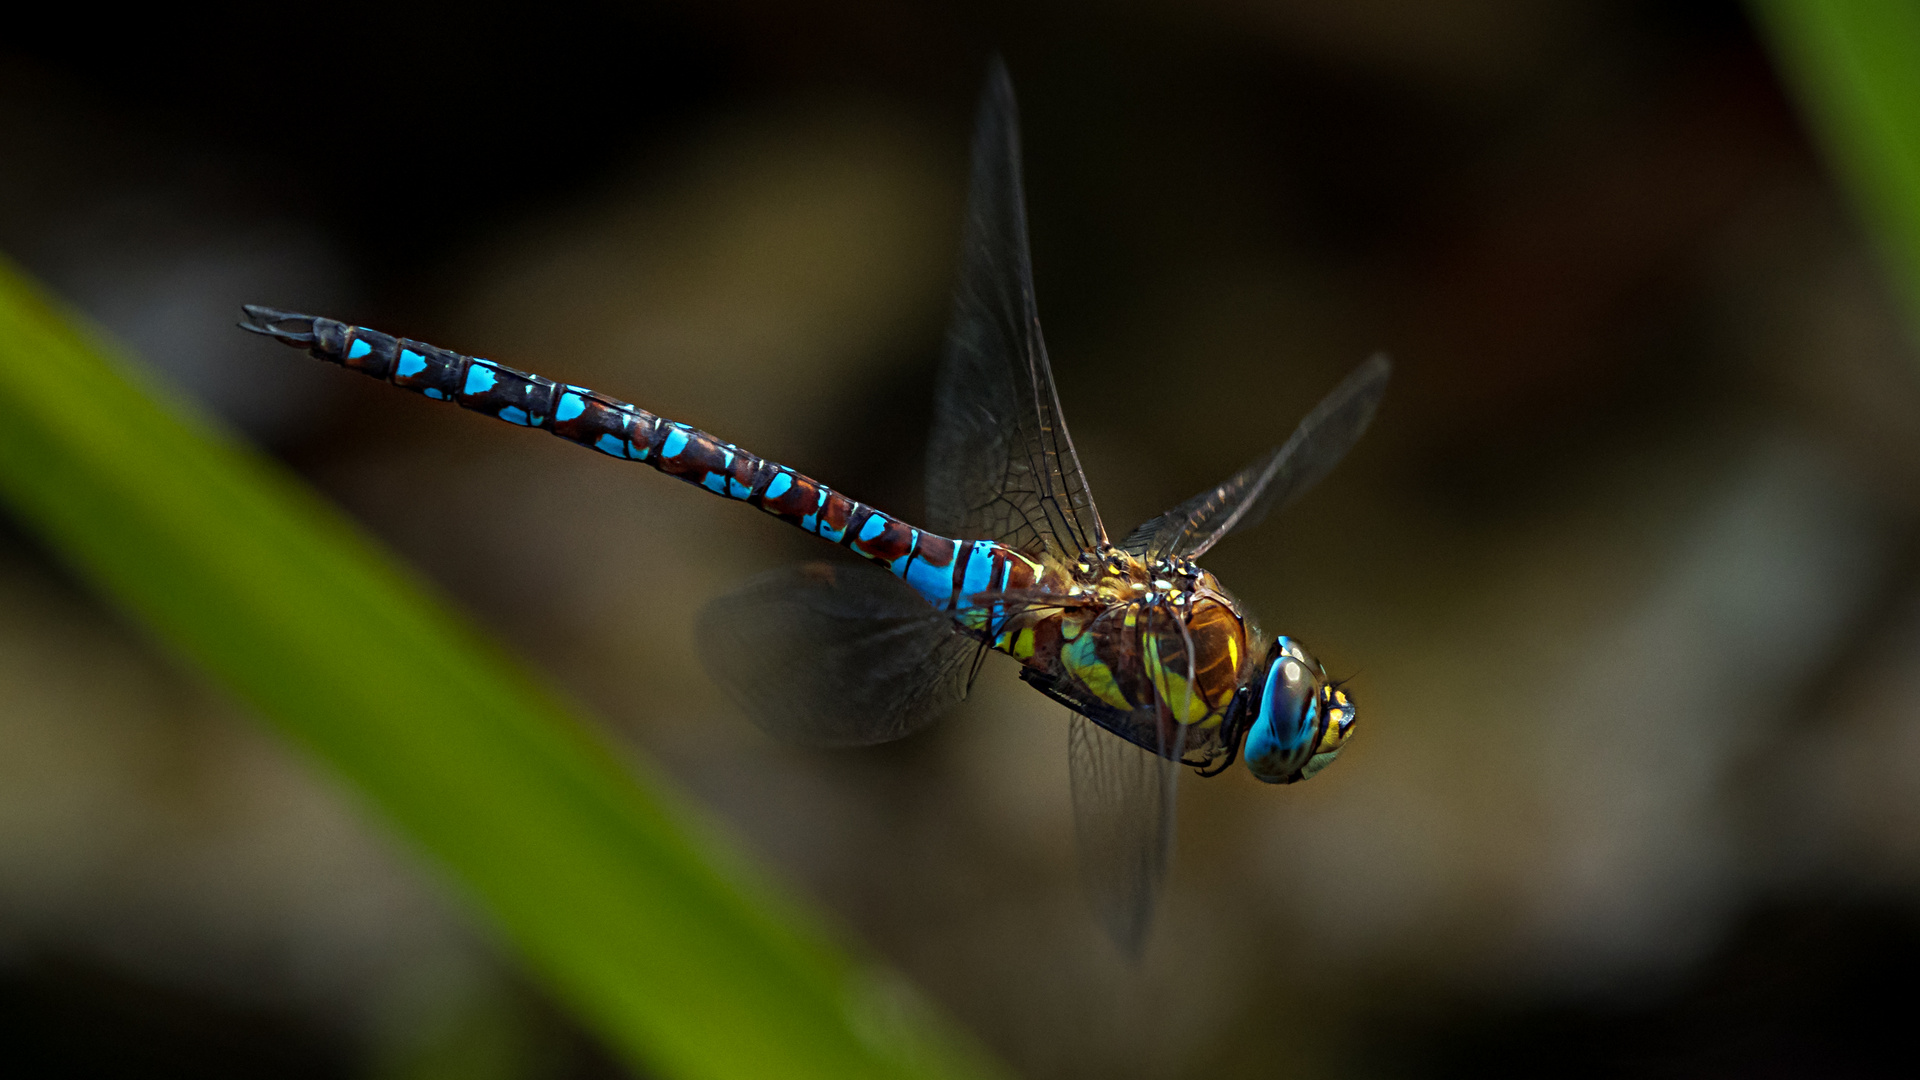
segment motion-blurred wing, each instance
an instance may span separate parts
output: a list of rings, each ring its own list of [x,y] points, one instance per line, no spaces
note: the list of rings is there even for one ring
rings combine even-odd
[[[995,539],[1036,555],[1049,552],[1067,559],[1105,543],[1105,535],[1062,416],[1039,324],[1033,288],[1021,174],[1017,110],[1006,68],[994,59],[979,108],[959,283],[936,393],[936,413],[929,443],[928,488],[929,527],[964,539]]]
[[[881,570],[865,566],[810,563],[765,573],[709,603],[696,622],[696,644],[708,672],[762,727],[779,738],[815,746],[857,746],[892,741],[916,732],[964,697],[979,644],[959,631],[949,616],[935,610],[905,583]]]
[[[1137,527],[1119,546],[1130,553],[1148,559],[1170,556],[1199,557],[1232,531],[1259,523],[1271,510],[1289,504],[1322,479],[1355,444],[1371,422],[1384,393],[1391,366],[1385,355],[1376,355],[1356,369],[1302,421],[1285,444],[1258,459],[1216,487],[1187,500],[1166,513]]]
[[[1186,727],[1160,723],[1160,701],[1133,712],[1086,706],[1077,708],[1069,729],[1070,778],[1082,877],[1106,930],[1123,952],[1134,959],[1140,956],[1169,865],[1174,833],[1177,781],[1186,751]],[[1149,613],[1147,632],[1152,634],[1157,613]],[[1181,685],[1192,685],[1189,669]],[[1184,709],[1188,702],[1174,702],[1175,707]]]
[[[1172,842],[1178,762],[1117,738],[1076,712],[1069,727],[1070,782],[1082,878],[1104,927],[1123,952],[1136,959],[1141,953],[1168,866]]]

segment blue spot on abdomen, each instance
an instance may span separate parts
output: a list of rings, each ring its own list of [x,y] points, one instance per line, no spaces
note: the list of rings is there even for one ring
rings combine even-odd
[[[990,585],[994,563],[992,556],[994,544],[989,541],[975,541],[968,546],[967,561],[962,587],[963,596],[970,598],[988,589]]]
[[[476,360],[470,368],[462,393],[469,396],[482,393],[492,388],[496,381],[495,371]],[[525,423],[525,412],[515,409],[523,419],[512,422]]]
[[[396,375],[402,378],[409,378],[418,374],[426,369],[427,365],[426,358],[421,354],[410,350],[402,349],[400,355]]]
[[[585,399],[578,394],[569,392],[562,395],[554,415],[555,420],[561,422],[569,421],[582,414],[585,410]]]
[[[371,345],[363,340],[356,340],[350,345],[347,355],[347,359],[357,359],[369,355],[372,351]]]
[[[531,421],[527,413],[518,407],[509,406],[502,409],[498,415],[500,419],[521,426],[531,426]]]
[[[595,448],[609,455],[624,458],[628,457],[626,441],[612,434],[601,434],[594,444]]]
[[[952,567],[933,567],[922,559],[914,558],[904,568],[904,575],[898,568],[894,571],[920,594],[936,607],[945,608],[953,600]]]
[[[675,457],[684,450],[689,440],[686,431],[680,427],[676,426],[671,428],[663,443],[662,455],[665,459]]]
[[[887,523],[886,517],[878,512],[874,512],[863,525],[862,529],[858,536],[858,540],[865,542],[871,541],[879,536],[885,530]]]

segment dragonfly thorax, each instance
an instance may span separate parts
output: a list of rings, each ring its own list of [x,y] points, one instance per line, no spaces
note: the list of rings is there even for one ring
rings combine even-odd
[[[1075,595],[1108,604],[1145,603],[1185,607],[1197,596],[1209,595],[1221,597],[1232,604],[1213,576],[1187,559],[1162,559],[1149,564],[1124,551],[1110,548],[1103,551],[1082,553],[1073,568]]]
[[[1032,613],[1031,624],[1001,638],[1001,645],[1091,716],[1111,726],[1123,714],[1131,724],[1154,730],[1158,747],[1175,746],[1204,758],[1224,748],[1222,724],[1251,670],[1249,632],[1238,605],[1211,574],[1184,560],[1149,564],[1122,550],[1085,552],[1069,568],[1066,603]]]

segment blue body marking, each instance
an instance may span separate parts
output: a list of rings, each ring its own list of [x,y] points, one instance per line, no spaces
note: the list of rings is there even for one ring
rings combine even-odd
[[[425,370],[427,366],[427,361],[423,355],[411,350],[401,349],[396,375],[403,378],[409,378]]]
[[[729,474],[727,486],[727,491],[730,497],[743,501],[752,495],[752,489],[750,484],[744,484],[732,479]]]
[[[943,567],[933,567],[924,560],[917,557],[909,561],[902,578],[921,595],[937,608],[946,609],[954,599],[951,565]]]
[[[446,400],[446,395],[444,392],[434,388],[425,388],[421,391],[424,395],[436,400]]]
[[[972,597],[988,589],[993,569],[992,551],[994,546],[991,541],[975,541],[968,545],[967,560],[962,587],[962,595],[970,601]]]
[[[662,458],[673,458],[683,451],[688,442],[688,436],[685,430],[676,424],[670,427],[662,448]]]
[[[792,487],[791,475],[783,471],[776,474],[774,478],[770,481],[763,496],[767,500],[777,499]]]
[[[462,393],[469,396],[482,393],[492,388],[496,382],[496,372],[477,359],[470,368]]]
[[[554,415],[554,419],[559,422],[569,421],[582,414],[585,410],[585,399],[577,393],[569,392],[562,395]]]
[[[706,474],[701,483],[703,487],[717,494],[724,494],[728,479],[725,473],[710,472]]]
[[[347,359],[357,359],[369,355],[372,351],[371,345],[363,340],[355,340],[349,348],[347,355]]]
[[[522,426],[531,426],[532,422],[527,413],[523,410],[514,406],[507,406],[498,413],[499,418],[510,423]]]
[[[857,539],[863,542],[869,542],[880,536],[886,528],[887,521],[883,514],[876,511],[871,514],[863,525]]]
[[[628,457],[627,443],[619,437],[612,434],[601,434],[595,442],[595,448],[609,455],[624,458]]]

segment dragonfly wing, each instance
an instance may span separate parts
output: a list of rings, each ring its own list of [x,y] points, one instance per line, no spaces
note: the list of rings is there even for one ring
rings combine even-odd
[[[1069,726],[1069,756],[1071,791],[1082,878],[1104,927],[1122,951],[1133,958],[1140,955],[1168,867],[1173,838],[1178,755],[1162,756],[1111,733],[1076,711]]]
[[[1198,495],[1136,528],[1119,546],[1134,555],[1149,559],[1167,556],[1197,558],[1232,531],[1257,524],[1269,513],[1292,502],[1324,477],[1355,444],[1371,422],[1384,393],[1391,366],[1385,355],[1375,355],[1355,370],[1304,418],[1285,444],[1265,454],[1216,487]]]
[[[936,413],[929,445],[928,504],[930,528],[961,538],[998,540],[1036,555],[1046,551],[1067,558],[1102,545],[1106,538],[1061,412],[1040,327],[1033,288],[1021,171],[1017,109],[1006,68],[994,59],[979,108],[959,282],[936,393]]]
[[[812,563],[766,572],[708,604],[696,623],[696,644],[708,672],[760,725],[778,738],[815,746],[860,746],[892,741],[916,732],[964,697],[979,646],[903,582],[880,569],[857,565]]]

